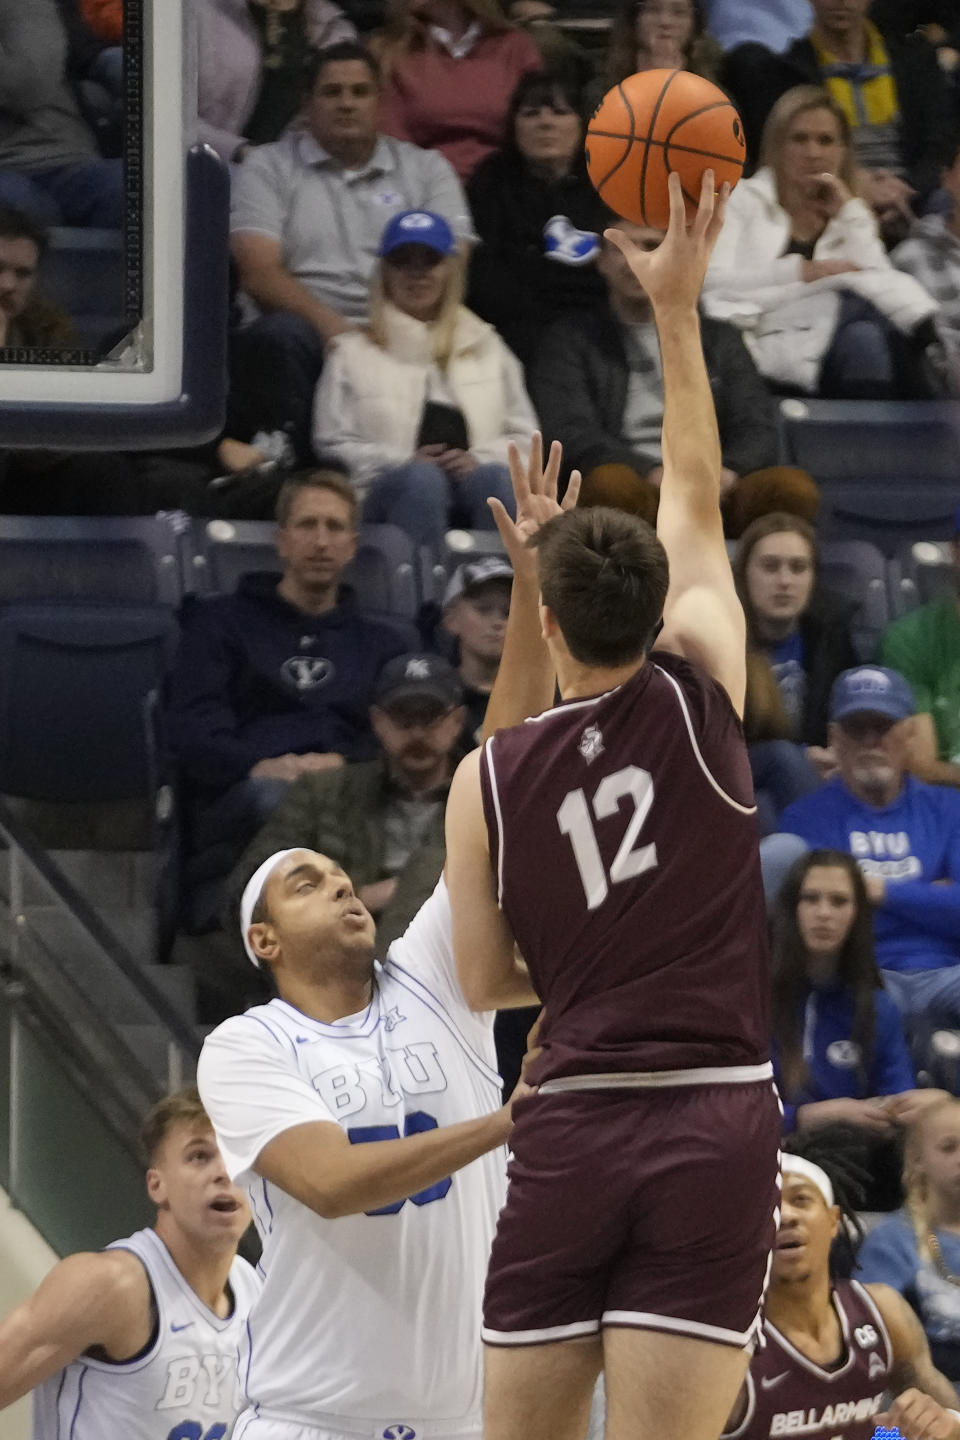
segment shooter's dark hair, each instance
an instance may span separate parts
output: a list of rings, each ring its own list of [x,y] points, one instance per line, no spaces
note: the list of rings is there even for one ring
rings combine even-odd
[[[554,615],[570,653],[581,664],[597,667],[617,667],[642,657],[650,647],[663,610],[669,579],[667,555],[653,528],[640,518],[608,507],[599,506],[563,513],[543,525],[530,542],[537,551],[541,597]]]
[[[829,1125],[801,1135],[795,1134],[784,1140],[783,1149],[820,1167],[830,1180],[841,1222],[830,1252],[830,1275],[833,1280],[850,1278],[856,1269],[856,1255],[865,1233],[857,1211],[863,1207],[870,1181],[867,1146],[861,1131],[846,1125]]]

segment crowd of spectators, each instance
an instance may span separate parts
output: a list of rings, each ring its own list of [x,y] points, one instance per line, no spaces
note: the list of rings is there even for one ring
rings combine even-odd
[[[774,924],[774,1051],[789,1131],[846,1123],[869,1142],[874,1204],[896,1205],[903,1134],[909,1129],[905,1213],[876,1231],[863,1254],[868,1278],[897,1284],[925,1320],[945,1372],[960,1379],[960,1309],[942,1304],[942,1265],[960,1225],[937,1167],[944,1134],[960,1134],[938,1032],[960,1032],[960,615],[953,595],[896,620],[872,655],[858,642],[854,601],[833,596],[819,575],[816,476],[778,464],[777,398],[960,398],[960,30],[951,6],[878,0],[627,0],[611,10],[607,51],[587,51],[563,27],[568,6],[535,0],[391,0],[373,33],[358,36],[359,9],[327,0],[192,0],[187,7],[187,74],[198,95],[198,136],[230,166],[233,293],[227,428],[206,451],[156,459],[166,487],[151,489],[141,465],[117,511],[171,505],[170,464],[195,464],[203,477],[173,500],[197,515],[277,516],[277,571],[245,577],[235,594],[189,600],[167,708],[167,736],[179,770],[184,849],[183,924],[194,936],[215,931],[253,866],[276,849],[302,845],[329,854],[351,874],[387,942],[402,931],[443,869],[443,807],[456,760],[478,739],[503,644],[512,572],[497,554],[459,564],[416,626],[361,610],[345,579],[363,523],[396,525],[439,567],[448,529],[491,530],[489,496],[511,505],[506,449],[541,430],[583,474],[581,501],[657,518],[664,394],[659,348],[647,296],[603,232],[614,220],[588,182],[582,149],[587,114],[608,87],[637,69],[685,66],[729,88],[743,116],[752,171],[734,191],[704,289],[701,326],[722,443],[724,521],[748,627],[747,731]],[[43,299],[43,255],[71,227],[121,228],[124,165],[116,118],[123,77],[120,0],[0,0],[0,348],[66,343],[71,321]],[[500,1031],[504,1075],[515,1070],[520,1031]],[[660,233],[627,226],[636,242],[653,248]],[[251,483],[209,488],[229,471]]]

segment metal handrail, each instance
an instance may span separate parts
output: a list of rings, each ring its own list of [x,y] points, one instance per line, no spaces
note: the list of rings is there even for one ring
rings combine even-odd
[[[196,1032],[118,939],[84,896],[58,868],[28,827],[13,815],[7,802],[0,798],[0,835],[23,856],[58,902],[65,907],[106,959],[121,973],[152,1013],[152,1020],[165,1028],[170,1039],[196,1060],[199,1054],[200,1041]]]

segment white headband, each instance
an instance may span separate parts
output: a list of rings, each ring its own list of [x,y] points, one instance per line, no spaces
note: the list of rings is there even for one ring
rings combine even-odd
[[[274,868],[282,859],[296,852],[299,847],[294,847],[275,852],[256,869],[244,888],[240,904],[241,936],[247,956],[256,967],[260,968],[261,962],[250,944],[249,935],[253,912],[260,898],[266,883]]]
[[[823,1197],[828,1207],[832,1207],[835,1203],[833,1187],[829,1178],[822,1168],[806,1159],[790,1153],[783,1153],[781,1167],[783,1175],[795,1174],[803,1177],[815,1186]]]

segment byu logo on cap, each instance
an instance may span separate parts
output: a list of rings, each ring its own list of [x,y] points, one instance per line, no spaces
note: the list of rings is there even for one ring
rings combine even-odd
[[[420,212],[413,212],[408,214],[401,219],[400,224],[403,229],[430,229],[434,223],[434,219],[431,215]]]

